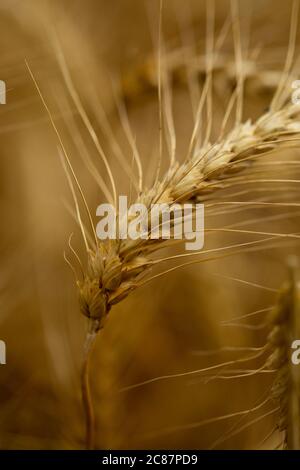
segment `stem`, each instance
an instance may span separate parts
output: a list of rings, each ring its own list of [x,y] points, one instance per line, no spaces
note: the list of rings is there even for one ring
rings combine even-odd
[[[89,368],[91,355],[97,334],[98,329],[94,323],[93,323],[90,330],[87,335],[84,348],[84,354],[82,367],[81,372],[81,385],[82,403],[85,416],[85,445],[87,450],[91,450],[94,449],[94,433],[95,423],[93,407],[91,396],[90,386],[89,379]]]

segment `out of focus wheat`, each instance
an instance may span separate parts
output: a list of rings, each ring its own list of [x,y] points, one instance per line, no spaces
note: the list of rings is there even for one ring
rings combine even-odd
[[[54,1],[43,4],[27,0],[25,2],[1,2],[0,79],[5,80],[8,86],[7,104],[0,107],[1,134],[1,304],[0,339],[4,339],[7,345],[7,366],[0,366],[0,448],[81,448],[83,445],[83,418],[80,404],[80,364],[86,324],[79,314],[73,281],[62,255],[71,231],[76,249],[82,253],[77,226],[67,208],[70,207],[69,191],[57,153],[57,141],[23,61],[28,59],[55,117],[91,208],[96,208],[104,199],[81,160],[85,151],[94,158],[103,175],[106,174],[71,102],[48,39],[47,28],[56,25],[78,92],[108,155],[120,194],[128,192],[130,184],[113,154],[113,142],[102,125],[104,112],[109,120],[117,143],[127,155],[130,163],[132,156],[115,111],[112,78],[122,78],[129,116],[145,169],[150,176],[158,153],[157,83],[152,80],[151,58],[155,47],[159,6],[156,3],[119,0],[115,2],[93,1]],[[220,322],[270,307],[275,302],[275,291],[286,276],[283,261],[288,254],[297,252],[297,239],[288,240],[279,246],[173,272],[163,282],[158,280],[138,290],[113,310],[96,346],[92,361],[92,391],[95,405],[98,445],[100,448],[207,448],[223,434],[229,425],[225,420],[209,424],[204,428],[193,423],[253,407],[270,383],[268,375],[205,382],[196,375],[164,380],[134,389],[123,391],[128,386],[158,376],[198,369],[241,356],[237,352],[219,352],[212,356],[199,354],[199,350],[218,350],[225,346],[259,346],[265,342],[266,330],[223,326]],[[240,14],[248,50],[258,69],[281,72],[287,50],[292,2],[244,2]],[[205,2],[165,1],[163,27],[166,46],[176,52],[185,46],[188,52],[180,52],[178,62],[189,63],[197,55],[205,54]],[[297,206],[262,206],[228,210],[221,206],[213,220],[207,219],[206,228],[240,223],[239,229],[273,233],[299,233],[299,210]],[[298,185],[287,180],[298,180],[297,165],[289,163],[298,159],[298,150],[282,151],[272,158],[272,179],[285,179],[288,182],[271,185],[260,183],[248,188],[247,200],[262,198],[265,202],[298,203]],[[175,127],[179,154],[186,148],[193,119],[188,80],[183,77],[180,64],[173,79]],[[272,415],[247,428],[219,446],[239,448],[258,447],[274,421]],[[213,101],[213,135],[216,135],[232,90],[219,72]],[[245,90],[245,117],[260,117],[271,100],[267,88]],[[220,232],[206,236],[205,249],[254,240],[249,233]],[[228,14],[228,1],[216,1],[216,31],[221,31]],[[222,51],[233,58],[232,38],[228,32]],[[223,200],[245,200],[243,194],[237,196],[225,188],[222,194]],[[278,436],[265,442],[269,448],[278,445]],[[146,77],[139,72],[150,62]],[[237,186],[235,194],[243,191]],[[257,325],[263,322],[258,315]]]

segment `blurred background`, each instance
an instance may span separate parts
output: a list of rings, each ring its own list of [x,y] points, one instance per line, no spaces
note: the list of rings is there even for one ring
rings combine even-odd
[[[72,231],[74,245],[84,260],[84,252],[78,227],[71,214],[72,199],[58,153],[58,143],[45,110],[25,64],[27,60],[49,106],[83,188],[93,215],[104,197],[83,161],[83,155],[89,155],[107,181],[107,176],[71,99],[59,68],[51,37],[54,30],[59,38],[76,88],[110,161],[120,194],[129,194],[130,181],[116,158],[120,147],[131,165],[132,156],[116,108],[116,101],[125,102],[149,185],[155,168],[158,149],[158,114],[156,58],[160,2],[143,0],[50,0],[0,0],[0,78],[7,84],[7,103],[0,106],[0,197],[1,219],[0,246],[0,337],[7,345],[7,365],[0,365],[0,449],[80,449],[84,447],[84,420],[80,397],[80,369],[87,324],[79,311],[74,279],[63,258]],[[277,432],[265,439],[276,424],[276,415],[264,416],[271,408],[262,408],[241,419],[215,421],[204,425],[203,421],[254,407],[269,390],[272,378],[268,373],[227,380],[206,380],[200,373],[162,380],[131,389],[125,387],[156,377],[192,371],[245,356],[241,349],[226,351],[226,347],[260,347],[267,339],[266,310],[276,302],[276,292],[286,277],[286,258],[300,250],[295,240],[284,240],[263,250],[249,252],[177,270],[137,290],[112,310],[106,326],[99,336],[92,360],[91,381],[96,417],[97,449],[159,448],[207,449],[223,438],[216,448],[275,448],[281,440]],[[205,72],[206,2],[201,0],[165,0],[163,6],[164,59],[170,69],[178,158],[184,160],[193,125],[193,114]],[[267,109],[287,52],[292,1],[251,0],[240,2],[240,20],[244,46],[249,59],[251,76],[245,85],[244,118],[256,119]],[[237,223],[241,229],[277,233],[299,233],[299,214],[296,207],[249,207],[233,211],[223,206],[207,214],[206,228],[218,228]],[[234,83],[234,52],[231,26],[220,50],[220,64],[214,76],[213,136],[217,135]],[[248,194],[239,195],[240,188],[220,191],[220,200],[298,202],[298,185],[289,183],[262,183],[247,188]],[[300,150],[294,149],[273,154],[272,178],[297,179],[298,167],[283,163],[297,160]],[[210,232],[205,238],[205,250],[260,239],[248,233]],[[230,2],[218,0],[216,4],[215,37],[219,35],[230,19]],[[250,319],[246,326],[225,326],[222,322],[259,310],[264,311]],[[262,364],[259,360],[234,367],[256,369]],[[233,423],[237,432],[228,437]]]

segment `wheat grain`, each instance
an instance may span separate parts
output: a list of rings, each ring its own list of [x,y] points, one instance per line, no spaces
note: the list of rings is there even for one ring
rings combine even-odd
[[[129,103],[133,103],[150,92],[154,92],[157,89],[158,83],[155,65],[155,59],[151,55],[147,60],[135,66],[131,67],[129,71],[124,73],[121,80],[121,92],[124,99]],[[269,68],[263,65],[259,65],[256,58],[243,59],[243,66],[245,85],[245,91],[248,96],[269,95],[275,91],[281,77],[281,71],[276,68]],[[172,78],[173,86],[186,86],[188,78],[185,66],[195,74],[200,85],[204,83],[206,78],[206,55],[198,55],[196,59],[193,57],[183,63],[182,58],[184,55],[184,51],[176,50],[172,53],[171,51],[165,58],[166,64],[165,66]],[[236,68],[235,59],[232,58],[232,54],[219,53],[213,60],[214,85],[216,90],[220,93],[227,93],[229,89],[234,89],[236,85]],[[290,78],[291,82],[298,78],[295,72]]]

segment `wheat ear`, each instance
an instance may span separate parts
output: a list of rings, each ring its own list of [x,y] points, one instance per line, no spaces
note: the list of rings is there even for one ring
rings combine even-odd
[[[156,179],[154,185],[149,189],[141,187],[136,202],[144,204],[148,210],[142,223],[148,230],[151,205],[155,203],[168,205],[200,202],[212,200],[216,190],[234,183],[236,172],[248,168],[251,161],[263,155],[273,152],[284,145],[289,147],[300,140],[299,106],[290,104],[282,106],[274,106],[254,123],[250,120],[243,123],[237,121],[231,132],[224,134],[226,119],[223,124],[220,137],[213,145],[206,139],[201,148],[198,144],[198,133],[201,117],[201,105],[197,118],[185,161],[181,164],[177,162],[172,154],[172,164],[162,180]],[[86,414],[87,434],[87,447],[93,447],[93,416],[88,379],[89,360],[91,348],[97,333],[101,328],[112,306],[122,300],[141,284],[141,278],[150,273],[151,267],[167,260],[154,260],[151,255],[168,244],[161,238],[153,240],[149,231],[145,239],[133,240],[110,240],[101,243],[97,240],[90,213],[82,191],[48,106],[43,97],[29,66],[28,68],[49,117],[61,147],[66,169],[70,173],[69,182],[75,202],[77,216],[85,243],[88,263],[82,280],[77,283],[78,287],[81,312],[90,320],[90,329],[82,372],[82,392]],[[65,79],[73,100],[109,173],[113,191],[112,200],[116,201],[116,187],[107,159],[76,92],[65,67],[62,67]],[[84,204],[95,241],[90,237],[82,221],[71,179],[74,180]],[[128,137],[131,141],[137,165],[139,159],[132,135],[129,131],[128,124],[123,112]],[[167,125],[168,138],[172,141],[172,127]],[[281,104],[284,93],[281,89]],[[209,97],[204,95],[203,103]]]
[[[121,87],[121,93],[126,102],[131,103],[156,90],[158,85],[155,63],[155,58],[151,56],[145,61],[138,64],[122,76]],[[256,58],[249,57],[243,60],[245,91],[250,96],[273,93],[276,89],[281,78],[282,73],[278,70],[259,66]],[[184,66],[188,66],[191,72],[202,86],[205,81],[206,77],[206,55],[197,56],[197,59],[191,58],[183,62],[183,58],[186,54],[185,50],[177,50],[168,54],[165,58],[166,66],[174,84],[176,87],[186,86],[188,78]],[[215,79],[215,86],[220,92],[225,92],[230,89],[234,89],[237,83],[236,70],[236,63],[231,54],[218,53],[218,55],[214,57],[212,66]],[[291,82],[297,79],[297,73],[290,77]]]
[[[299,113],[299,106],[289,104],[278,111],[270,111],[255,122],[248,121],[235,127],[227,136],[213,145],[209,144],[204,148],[194,152],[193,156],[181,164],[175,163],[162,180],[157,182],[152,188],[143,191],[136,201],[145,204],[149,211],[144,221],[145,227],[148,227],[148,220],[152,203],[164,203],[170,206],[175,203],[183,204],[187,202],[208,201],[213,197],[215,191],[231,181],[237,171],[241,171],[248,167],[250,162],[263,155],[274,151],[284,145],[294,144],[298,141],[300,132]],[[132,240],[109,240],[90,247],[87,252],[88,261],[87,270],[82,281],[78,281],[78,287],[81,312],[92,321],[94,335],[103,324],[112,306],[126,297],[141,284],[142,278],[149,274],[152,267],[166,260],[153,260],[152,254],[167,245],[166,241],[162,239],[152,240],[149,232],[146,239]]]

